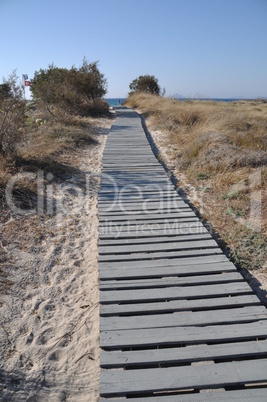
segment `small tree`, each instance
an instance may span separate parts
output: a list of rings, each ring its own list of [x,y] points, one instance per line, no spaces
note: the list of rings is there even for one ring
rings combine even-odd
[[[147,92],[158,95],[160,94],[160,87],[158,83],[158,79],[156,79],[154,75],[143,75],[145,76],[140,76],[132,81],[129,86],[130,90],[132,91],[128,94],[130,94],[134,92]]]
[[[45,70],[41,69],[35,73],[31,85],[31,90],[33,97],[43,103],[49,112],[58,118],[71,114],[77,113],[83,115],[91,114],[97,103],[100,104],[100,100],[107,93],[107,82],[103,74],[99,70],[96,62],[90,63],[84,58],[82,66],[78,69],[73,66],[70,70],[63,68],[57,68],[52,64]]]
[[[13,71],[7,80],[3,77],[3,83],[0,87],[0,154],[3,156],[9,156],[14,154],[16,147],[21,135],[25,116],[25,101],[23,98],[24,91],[22,86],[18,82],[18,78],[15,71]]]
[[[53,105],[60,102],[63,96],[64,85],[67,79],[68,70],[63,68],[57,68],[52,64],[48,66],[48,69],[41,69],[35,72],[32,80],[30,89],[34,98],[37,99],[42,99],[46,104]]]
[[[79,85],[79,92],[81,96],[83,96],[89,100],[92,100],[95,104],[95,102],[103,97],[107,92],[107,81],[104,76],[105,75],[99,72],[98,66],[98,62],[94,62],[90,63],[84,57],[82,66],[76,71],[77,75],[77,85]]]

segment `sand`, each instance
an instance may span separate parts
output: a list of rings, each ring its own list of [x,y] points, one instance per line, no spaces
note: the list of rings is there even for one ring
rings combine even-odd
[[[9,262],[9,280],[14,284],[0,295],[0,341],[1,373],[0,377],[1,401],[97,401],[99,396],[99,298],[97,258],[98,224],[97,190],[100,180],[102,157],[107,131],[107,127],[98,137],[99,145],[82,150],[76,158],[79,169],[65,182],[53,187],[53,195],[59,207],[56,216],[20,216],[13,214],[9,220],[1,225],[2,239],[2,255],[4,252]],[[6,234],[14,230],[18,232],[12,243]],[[90,180],[90,189],[85,189],[88,176]]]

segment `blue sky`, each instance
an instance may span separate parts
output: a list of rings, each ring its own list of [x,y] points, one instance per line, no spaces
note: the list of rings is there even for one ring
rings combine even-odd
[[[166,88],[166,95],[172,95],[178,93],[185,96],[222,97],[252,97],[267,96],[267,0],[93,0],[0,0],[0,43],[1,47],[0,78],[7,77],[15,68],[19,77],[26,72],[31,78],[35,71],[46,67],[53,62],[56,66],[69,68],[73,65],[80,66],[84,56],[90,61],[99,60],[99,67],[108,80],[108,97],[125,97],[129,90],[129,83],[139,75],[152,74],[157,77],[161,86]]]

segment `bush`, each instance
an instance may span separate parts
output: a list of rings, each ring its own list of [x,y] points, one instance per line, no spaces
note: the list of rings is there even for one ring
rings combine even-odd
[[[34,98],[39,100],[39,104],[43,104],[50,114],[60,120],[71,114],[78,114],[84,116],[92,115],[97,110],[103,112],[103,106],[106,113],[106,105],[104,105],[102,98],[107,93],[107,82],[103,74],[99,70],[96,62],[90,63],[84,58],[82,66],[78,69],[73,67],[69,70],[65,68],[60,68],[56,67],[52,64],[46,70],[41,69],[34,74],[31,86],[31,91]]]
[[[21,135],[25,117],[25,106],[26,102],[23,98],[23,87],[18,82],[18,78],[14,70],[7,80],[3,78],[3,83],[0,87],[0,152],[1,156],[13,156],[15,152],[17,144]]]
[[[131,94],[135,92],[145,92],[157,95],[161,94],[160,93],[160,87],[158,83],[158,79],[155,78],[154,75],[143,75],[145,76],[140,76],[132,81],[129,86],[129,87],[131,91],[129,94]]]

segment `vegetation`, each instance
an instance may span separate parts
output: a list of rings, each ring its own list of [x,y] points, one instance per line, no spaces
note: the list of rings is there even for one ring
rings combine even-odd
[[[38,101],[39,107],[41,107],[57,120],[65,120],[68,116],[77,114],[83,116],[97,115],[105,113],[108,113],[108,104],[101,99],[107,93],[107,82],[103,74],[99,70],[96,62],[90,63],[84,58],[82,66],[78,69],[74,66],[70,69],[56,67],[52,64],[46,69],[41,69],[35,72],[34,77],[31,82],[31,90],[34,99]]]
[[[222,245],[228,248],[234,262],[245,268],[260,268],[266,263],[267,217],[266,191],[267,185],[267,103],[260,100],[256,101],[241,101],[229,103],[220,103],[209,101],[183,101],[155,96],[145,93],[135,93],[129,97],[126,104],[137,109],[148,119],[148,123],[163,158],[168,165],[176,174],[182,187],[186,189],[197,207],[201,211],[203,218],[209,220],[216,231],[220,234]]]
[[[0,87],[0,156],[12,157],[15,152],[17,144],[22,134],[22,129],[25,119],[25,102],[23,98],[23,88],[18,82],[18,78],[15,70],[6,81],[5,78],[3,83]]]
[[[159,95],[160,93],[160,87],[158,83],[158,79],[153,76],[155,75],[143,75],[145,76],[140,76],[132,81],[129,86],[130,90],[131,90],[130,94],[132,94],[136,92],[145,92],[150,93],[155,95]]]
[[[47,69],[41,69],[34,74],[31,88],[34,99],[30,102],[25,101],[23,87],[19,84],[15,71],[0,86],[0,206],[2,210],[8,210],[5,200],[5,188],[10,179],[19,172],[36,172],[40,169],[53,174],[56,179],[73,171],[79,149],[86,146],[94,147],[97,142],[97,136],[102,127],[110,124],[103,121],[110,118],[108,105],[102,98],[107,89],[107,82],[102,73],[98,70],[97,63],[89,63],[84,58],[82,66],[77,70],[74,66],[70,70],[63,68],[58,68],[52,65]],[[37,197],[37,181],[25,180],[15,182],[14,195],[17,199],[18,205],[27,208]],[[99,121],[101,116],[105,119]]]

